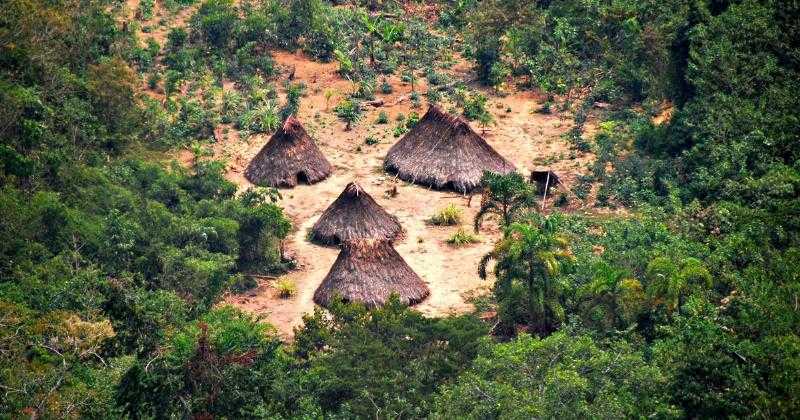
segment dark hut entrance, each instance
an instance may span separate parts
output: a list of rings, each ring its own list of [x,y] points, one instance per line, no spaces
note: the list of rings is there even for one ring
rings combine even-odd
[[[327,178],[331,173],[333,168],[297,119],[291,115],[282,125],[253,159],[245,170],[244,175],[251,182],[260,186],[279,187],[293,187],[298,183],[312,184]]]
[[[553,172],[549,170],[542,171],[531,171],[530,182],[536,184],[537,188],[537,192],[540,194],[544,194],[546,190],[549,194],[549,190],[556,186],[560,185],[560,180],[558,176]]]

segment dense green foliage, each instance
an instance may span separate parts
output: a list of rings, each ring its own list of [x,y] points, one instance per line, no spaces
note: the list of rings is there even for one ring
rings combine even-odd
[[[463,0],[437,3],[438,24],[412,15],[395,2],[252,1],[209,0],[195,5],[185,27],[173,27],[162,44],[137,40],[136,22],[120,22],[121,3],[101,0],[44,2],[9,0],[0,16],[0,417],[71,418],[271,418],[794,417],[800,409],[800,123],[800,26],[796,1],[589,1]],[[576,127],[568,134],[578,153],[593,152],[596,160],[569,197],[602,207],[626,206],[624,216],[545,213],[522,174],[487,175],[476,230],[493,214],[504,235],[481,262],[481,275],[494,280],[492,293],[479,303],[489,322],[470,315],[429,319],[395,301],[371,312],[356,304],[340,304],[306,317],[291,343],[284,343],[264,321],[218,303],[226,292],[253,284],[250,275],[285,271],[280,244],[291,228],[274,190],[236,191],[221,163],[203,159],[204,147],[221,124],[231,124],[243,136],[270,132],[299,109],[306,86],[286,81],[281,96],[275,76],[283,70],[271,55],[275,49],[301,50],[320,60],[333,60],[354,86],[331,111],[349,126],[361,119],[361,103],[392,90],[385,78],[394,74],[412,86],[411,106],[420,106],[419,84],[425,80],[429,102],[444,101],[469,118],[488,125],[487,97],[444,74],[458,48],[474,63],[480,79],[501,89],[513,83],[551,95],[541,112],[571,112]],[[191,144],[195,155],[189,169],[163,161],[164,152]],[[154,17],[155,1],[141,1],[136,12],[141,20]],[[412,127],[419,114],[397,121],[397,136]],[[582,132],[590,116],[600,121],[592,138]],[[163,5],[173,13],[192,1],[166,1]]]

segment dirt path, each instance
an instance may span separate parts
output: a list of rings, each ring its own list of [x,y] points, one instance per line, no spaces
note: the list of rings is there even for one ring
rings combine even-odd
[[[368,109],[360,123],[348,132],[330,110],[326,110],[325,91],[334,89],[342,97],[352,88],[351,83],[340,78],[333,63],[316,63],[298,54],[275,52],[275,60],[283,66],[296,68],[295,80],[307,84],[307,96],[302,99],[299,117],[335,168],[333,175],[321,183],[282,190],[283,198],[281,203],[296,229],[287,240],[286,246],[298,259],[298,269],[286,275],[297,287],[296,295],[288,299],[278,298],[269,280],[261,282],[258,288],[242,295],[228,295],[226,302],[263,316],[285,337],[290,338],[295,327],[301,324],[303,314],[314,312],[313,293],[324,277],[338,254],[338,249],[316,246],[306,240],[307,231],[348,182],[356,180],[384,207],[399,218],[407,233],[406,238],[395,245],[397,250],[430,287],[431,296],[415,308],[430,316],[464,312],[472,309],[466,298],[478,289],[488,289],[491,282],[478,279],[477,270],[479,260],[492,246],[499,236],[497,226],[489,222],[481,233],[482,243],[455,249],[445,242],[459,227],[429,227],[424,221],[436,210],[453,203],[464,209],[463,228],[468,229],[480,202],[477,196],[467,208],[467,199],[454,193],[435,191],[396,180],[382,171],[382,161],[389,147],[398,139],[391,135],[398,114],[424,113],[425,109],[413,109],[407,100],[395,105]],[[560,155],[565,158],[548,165],[564,176],[569,185],[590,157],[568,160],[569,147],[560,136],[570,128],[570,119],[531,113],[541,105],[533,94],[523,92],[489,100],[498,125],[485,132],[487,141],[525,173],[545,159]],[[243,190],[252,186],[243,176],[243,169],[269,138],[263,134],[245,140],[239,139],[233,129],[213,146],[215,158],[225,157],[228,162],[226,176]],[[410,87],[392,76],[393,94],[377,96],[389,104],[410,92]],[[380,110],[388,114],[391,123],[384,125],[373,124]],[[398,196],[389,199],[384,191],[397,186]],[[365,145],[367,135],[381,140],[378,145]],[[185,163],[191,161],[191,154],[184,150],[179,159]],[[335,96],[328,105],[331,109],[339,99]],[[424,93],[424,85],[417,88]]]

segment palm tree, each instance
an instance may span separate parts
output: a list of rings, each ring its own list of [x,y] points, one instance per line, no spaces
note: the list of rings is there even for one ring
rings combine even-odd
[[[499,216],[503,226],[509,226],[516,215],[526,208],[532,207],[534,198],[534,192],[532,188],[519,173],[514,173],[503,175],[485,172],[482,179],[485,190],[482,200],[481,206],[474,219],[474,231],[478,232],[484,219],[487,215],[494,214]]]
[[[587,312],[592,312],[599,309],[603,316],[602,322],[606,328],[619,327],[624,327],[626,323],[633,322],[641,311],[644,301],[644,293],[640,282],[631,276],[629,271],[612,266],[602,260],[594,266],[592,278],[590,282],[579,289],[577,293],[578,298],[585,301],[584,306]]]
[[[495,268],[496,279],[495,292],[500,303],[500,317],[506,328],[515,321],[509,318],[509,308],[514,283],[519,282],[523,284],[527,295],[528,321],[534,332],[541,336],[546,335],[553,331],[564,318],[564,310],[561,304],[565,287],[558,277],[562,262],[571,258],[568,240],[558,232],[562,220],[559,214],[547,217],[535,215],[532,221],[525,223],[513,223],[506,228],[505,236],[490,253],[483,257],[479,267],[479,276],[486,278],[486,270],[488,262],[493,259],[497,261]]]
[[[682,306],[687,296],[695,292],[712,287],[713,280],[711,274],[702,262],[695,258],[684,258],[679,265],[674,263],[671,259],[664,257],[657,257],[650,262],[646,269],[646,277],[648,281],[647,292],[653,306],[664,305],[670,314]]]

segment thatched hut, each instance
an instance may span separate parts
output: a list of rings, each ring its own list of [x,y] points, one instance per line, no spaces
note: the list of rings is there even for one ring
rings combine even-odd
[[[358,301],[370,308],[384,305],[392,293],[396,293],[402,302],[411,305],[418,303],[427,297],[430,291],[425,283],[407,264],[387,240],[356,240],[343,243],[341,251],[329,272],[315,292],[313,301],[322,306],[327,306],[338,296],[348,302]]]
[[[247,179],[257,185],[273,187],[293,187],[300,183],[312,184],[327,178],[331,173],[333,168],[300,123],[295,117],[290,116],[249,164],[244,173]]]
[[[515,167],[498,153],[460,117],[449,115],[435,106],[431,106],[428,111],[415,127],[411,130],[388,151],[384,164],[385,171],[396,174],[403,180],[440,189],[449,189],[464,193],[471,191],[480,186],[480,181],[485,171],[506,174],[514,171]]]
[[[530,182],[536,184],[538,193],[541,194],[545,192],[545,189],[549,190],[560,185],[561,183],[560,179],[555,173],[548,169],[542,170],[532,170],[530,177]]]
[[[385,210],[360,186],[354,182],[350,182],[339,196],[324,212],[313,226],[311,232],[311,240],[323,244],[337,244],[342,242],[360,239],[374,239],[392,241],[402,235],[403,229],[397,218],[391,215]]]

